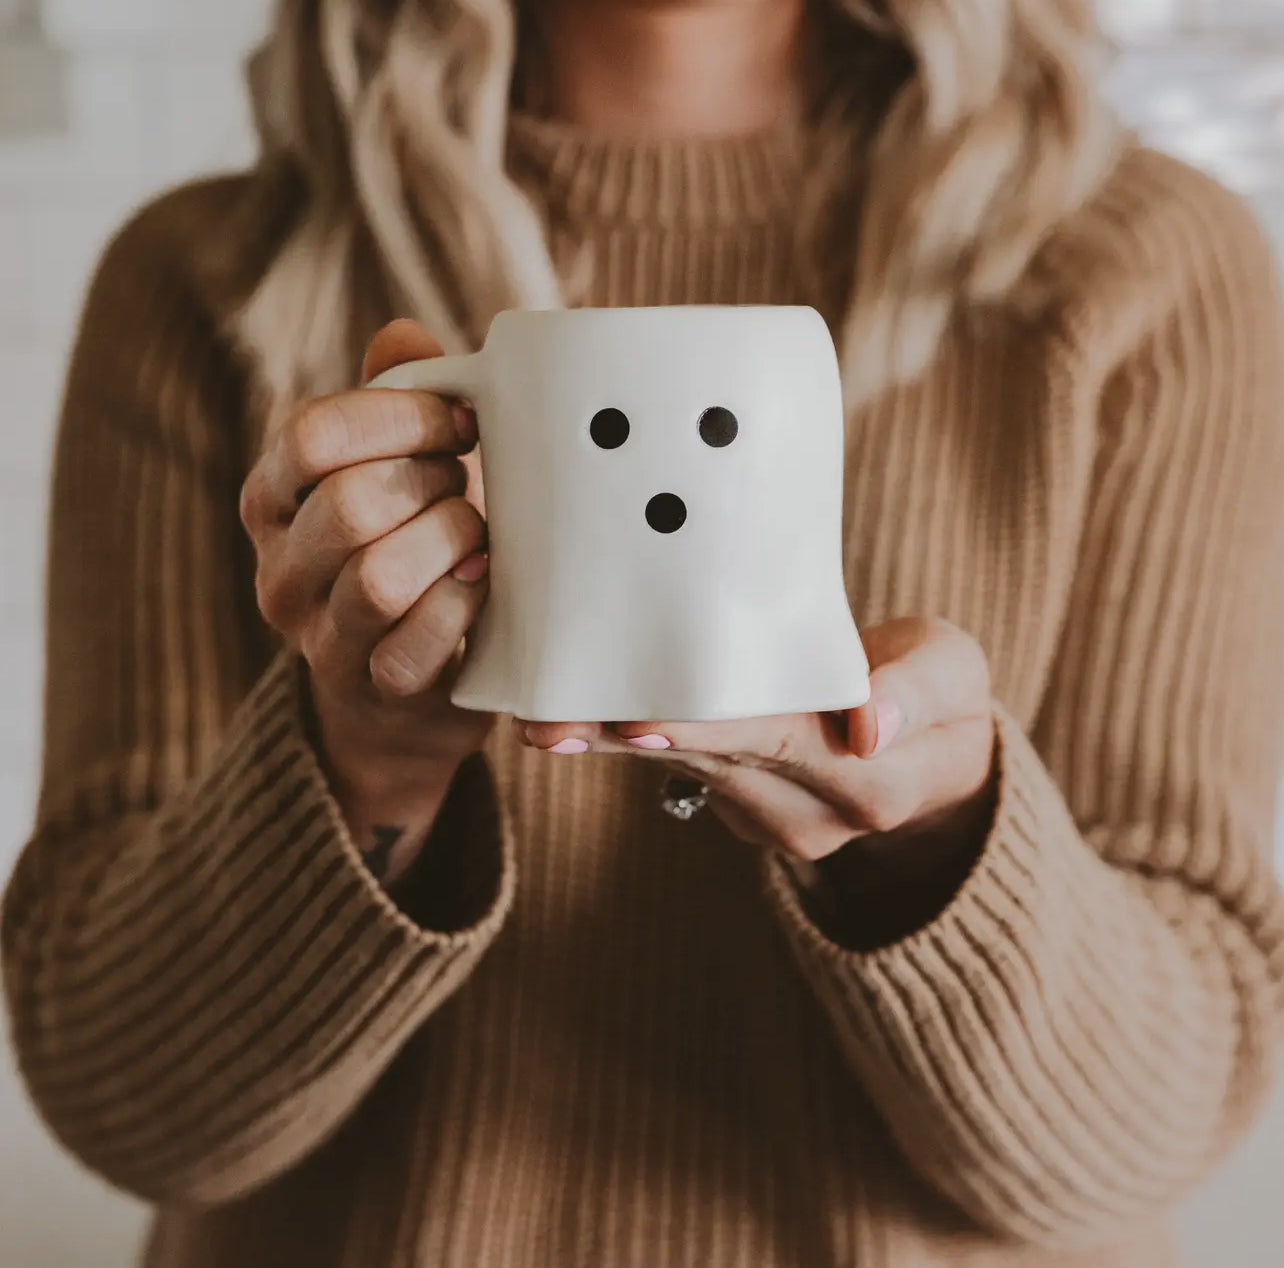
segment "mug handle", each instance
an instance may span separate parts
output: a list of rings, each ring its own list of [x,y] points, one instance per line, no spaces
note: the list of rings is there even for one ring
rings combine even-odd
[[[443,395],[473,398],[484,384],[482,352],[460,355],[447,355],[404,363],[381,373],[366,384],[366,388],[388,388],[436,392]]]

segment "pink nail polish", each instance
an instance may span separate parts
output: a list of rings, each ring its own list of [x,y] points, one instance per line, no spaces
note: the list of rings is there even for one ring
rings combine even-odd
[[[904,722],[903,713],[897,701],[891,696],[883,696],[875,700],[875,712],[877,727],[876,742],[872,756],[882,752],[896,737]]]
[[[546,752],[557,754],[578,754],[586,752],[590,747],[587,741],[574,737],[569,737],[548,748]]]
[[[465,583],[474,583],[480,580],[488,570],[488,560],[485,554],[475,553],[462,560],[452,571],[452,576]]]
[[[648,734],[627,739],[627,743],[635,747],[650,750],[660,750],[672,748],[671,742],[663,736],[658,734]]]
[[[477,427],[474,412],[458,402],[452,402],[450,409],[453,423],[461,440],[467,443],[475,441],[477,437]]]

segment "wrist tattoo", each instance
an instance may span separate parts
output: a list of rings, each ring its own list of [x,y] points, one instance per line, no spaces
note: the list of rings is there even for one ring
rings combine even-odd
[[[381,880],[387,875],[392,851],[406,832],[405,826],[376,825],[373,829],[374,844],[364,852],[365,862],[374,875]]]

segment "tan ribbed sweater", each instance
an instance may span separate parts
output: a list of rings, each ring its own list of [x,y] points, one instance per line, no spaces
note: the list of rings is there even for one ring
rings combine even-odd
[[[684,826],[659,812],[657,767],[631,758],[560,758],[518,749],[503,726],[456,780],[416,888],[397,905],[362,866],[301,724],[298,664],[274,649],[257,616],[236,497],[259,440],[248,368],[220,332],[281,240],[290,200],[268,172],[185,188],[144,211],[108,250],[90,295],[65,398],[54,485],[45,778],[38,825],[6,896],[3,951],[14,1034],[30,1092],[53,1130],[89,1167],[160,1206],[147,1261],[156,1268],[732,1268],[1115,1265],[1139,1268],[1174,1263],[1164,1213],[1227,1149],[1268,1086],[1284,979],[1284,905],[1269,862],[1284,718],[1284,328],[1269,249],[1241,202],[1173,160],[1132,149],[1102,194],[1055,237],[1039,260],[1055,301],[1039,319],[994,315],[956,327],[922,382],[887,393],[850,419],[846,553],[850,600],[862,625],[900,614],[943,614],[977,636],[993,666],[999,796],[975,869],[926,926],[889,946],[861,946],[861,891],[832,869],[831,893],[850,936],[815,916],[783,859],[737,842],[707,814]],[[795,161],[779,138],[625,145],[525,121],[515,132],[513,166],[543,199],[560,259],[584,243],[595,265],[592,304],[799,301],[788,248]]]

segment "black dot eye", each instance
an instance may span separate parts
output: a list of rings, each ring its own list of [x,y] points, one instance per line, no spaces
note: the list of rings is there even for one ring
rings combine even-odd
[[[630,428],[629,420],[622,410],[615,408],[605,408],[595,413],[590,424],[590,436],[594,443],[602,449],[615,449],[623,445],[629,436]]]
[[[700,417],[698,425],[701,438],[710,447],[719,448],[729,446],[738,436],[738,421],[734,413],[725,407],[715,406],[704,410]]]

